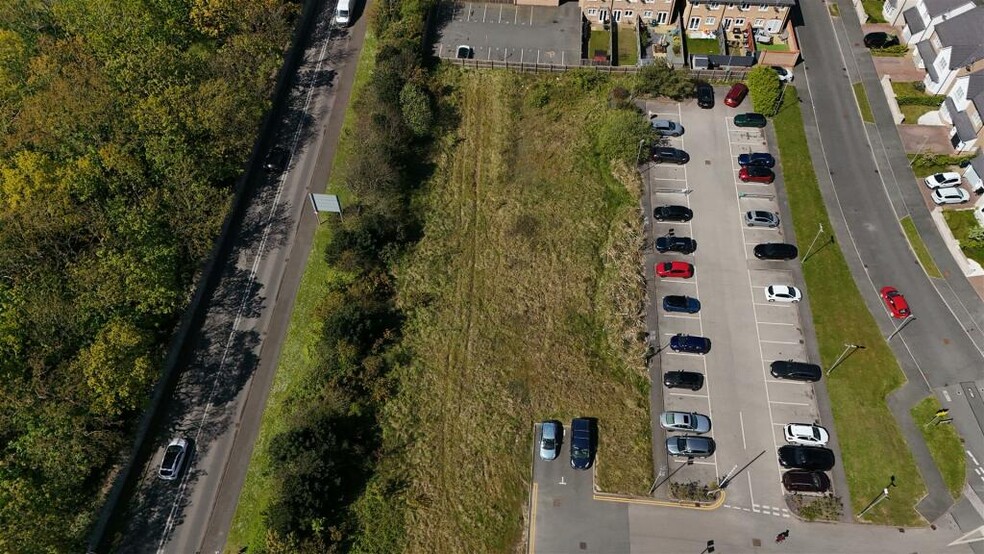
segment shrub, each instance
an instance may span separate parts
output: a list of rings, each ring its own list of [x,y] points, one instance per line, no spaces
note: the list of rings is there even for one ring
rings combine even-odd
[[[407,83],[403,88],[400,94],[400,104],[404,121],[413,134],[419,137],[427,135],[430,131],[433,121],[433,112],[431,108],[431,99],[424,89],[414,83]]]
[[[899,45],[891,46],[883,48],[875,48],[871,50],[873,55],[878,56],[886,56],[897,57],[904,56],[908,51],[908,46],[901,44]]]
[[[709,494],[710,490],[709,486],[696,481],[692,481],[684,483],[670,482],[670,496],[679,500],[706,501],[710,498]]]
[[[753,105],[753,109],[757,112],[764,114],[772,114],[777,106],[781,92],[782,87],[777,73],[768,66],[757,66],[748,73],[747,82]]]
[[[942,95],[931,95],[909,96],[901,95],[903,96],[896,96],[896,99],[899,105],[920,105],[925,106],[938,107],[942,104],[946,97]]]
[[[665,64],[657,62],[643,67],[636,75],[635,84],[635,92],[655,96],[665,96],[677,100],[692,97],[695,89],[694,79],[687,69],[675,69]]]
[[[800,516],[809,521],[821,520],[828,521],[835,521],[839,519],[842,513],[843,509],[841,498],[833,495],[829,494],[818,498],[799,495],[792,495],[793,506]]]
[[[608,115],[598,131],[596,148],[602,158],[608,160],[619,160],[634,165],[638,154],[639,142],[651,137],[652,133],[650,124],[635,111],[623,110],[617,110]]]

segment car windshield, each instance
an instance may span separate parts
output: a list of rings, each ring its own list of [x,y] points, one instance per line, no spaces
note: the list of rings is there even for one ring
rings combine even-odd
[[[812,438],[817,441],[819,441],[821,437],[820,436],[819,429],[815,427],[811,427],[812,434]]]
[[[555,440],[550,438],[544,438],[542,442],[542,447],[546,449],[553,449],[555,446]]]
[[[932,176],[932,177],[936,182],[941,183],[945,182],[946,180],[943,174],[936,174]]]
[[[589,457],[589,453],[587,449],[579,447],[572,446],[571,451],[572,458],[577,459],[584,459]]]
[[[178,446],[169,446],[165,452],[163,462],[163,467],[169,467],[173,465],[181,451],[181,448]]]

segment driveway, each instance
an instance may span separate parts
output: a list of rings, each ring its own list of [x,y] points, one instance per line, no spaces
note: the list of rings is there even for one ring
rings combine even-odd
[[[931,153],[952,155],[955,153],[951,143],[949,135],[951,127],[947,126],[923,125],[898,125],[898,132],[906,153]]]

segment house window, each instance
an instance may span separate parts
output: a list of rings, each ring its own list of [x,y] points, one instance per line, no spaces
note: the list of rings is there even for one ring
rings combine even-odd
[[[937,70],[940,75],[945,75],[947,72],[947,61],[945,56],[938,56],[934,64]]]
[[[964,99],[964,90],[962,86],[957,86],[954,90],[952,97],[955,102],[963,103]]]
[[[586,12],[588,16],[596,16],[598,12],[598,10],[594,8],[588,8]]]
[[[628,10],[624,12],[624,16],[628,18],[629,18],[633,17],[634,13],[633,11],[629,10]]]
[[[760,5],[758,9],[760,12],[768,11],[769,7],[770,6],[764,5]]]
[[[743,18],[736,18],[734,22],[735,27],[742,28],[745,24],[745,19]]]
[[[754,28],[761,28],[764,24],[764,19],[760,18],[756,18],[753,23],[752,26]]]
[[[729,29],[733,22],[733,18],[724,18],[722,21],[722,26],[725,30]]]
[[[714,17],[706,17],[703,23],[707,26],[713,26],[716,22],[716,18]]]
[[[658,11],[656,22],[661,25],[666,23],[668,19],[669,12],[664,11],[660,11],[659,13]]]
[[[980,113],[976,111],[967,111],[973,124],[975,129],[979,131],[982,126],[982,119]]]
[[[937,35],[935,33],[931,38],[931,43],[934,48],[934,50],[938,52],[942,47],[941,43]]]
[[[707,6],[708,11],[709,10],[715,10],[719,9],[721,4],[717,2],[710,2]]]
[[[648,10],[643,12],[643,17],[646,18],[652,18],[653,14],[653,12],[652,10]]]
[[[700,23],[701,19],[700,17],[691,17],[688,23],[688,29],[691,30],[696,30],[700,27]]]
[[[739,10],[742,11],[748,11],[750,8],[750,4],[748,3],[743,3],[739,4]]]

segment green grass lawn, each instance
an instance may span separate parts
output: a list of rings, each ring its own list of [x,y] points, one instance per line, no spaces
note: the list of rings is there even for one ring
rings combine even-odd
[[[844,343],[862,344],[867,347],[848,358],[826,380],[841,448],[839,463],[843,464],[851,494],[855,514],[878,494],[891,475],[896,475],[898,484],[890,500],[881,503],[866,515],[867,521],[896,525],[920,525],[925,524],[913,507],[925,493],[925,487],[909,450],[886,403],[886,396],[904,382],[904,376],[855,284],[839,246],[822,240],[803,268],[807,296],[810,300],[823,368],[829,367],[844,349]],[[795,87],[787,87],[782,108],[774,120],[783,172],[796,235],[802,242],[814,236],[819,225],[832,229],[812,166]]]
[[[944,210],[943,214],[948,226],[951,230],[954,236],[960,243],[961,249],[966,256],[983,265],[984,265],[984,243],[972,241],[967,236],[973,231],[981,227],[974,215],[974,210]]]
[[[874,122],[873,114],[871,110],[870,104],[862,82],[857,82],[852,85],[858,105],[863,121],[868,122]]]
[[[346,281],[349,277],[332,268],[325,259],[324,251],[331,238],[331,224],[323,224],[317,229],[294,305],[270,394],[262,417],[261,424],[226,545],[226,553],[239,552],[248,545],[248,552],[262,552],[266,537],[263,514],[270,502],[272,493],[267,447],[271,438],[291,427],[292,407],[309,394],[308,380],[312,378],[318,365],[318,348],[323,317],[319,309],[330,284]],[[355,121],[353,105],[360,89],[369,79],[374,64],[376,41],[371,32],[367,32],[362,52],[359,58],[352,98],[347,107],[340,140],[332,166],[328,188],[344,202],[347,197],[347,190],[339,185],[349,158],[354,155],[358,146],[350,139]]]
[[[638,58],[638,52],[639,44],[638,35],[635,29],[625,28],[621,28],[618,32],[618,64],[624,66],[629,66],[636,65]]]
[[[905,216],[900,221],[910,245],[914,251],[918,260],[928,275],[935,278],[942,278],[942,275],[932,258],[924,242],[918,232],[910,216]]]
[[[588,49],[588,59],[593,59],[597,51],[604,51],[606,56],[609,56],[610,41],[610,32],[603,30],[592,30],[589,38]]]
[[[973,158],[974,154],[958,156],[951,156],[923,152],[925,153],[908,153],[907,156],[910,160],[912,169],[916,177],[925,177],[936,173],[952,171],[957,171],[960,164]]]
[[[868,23],[884,23],[885,21],[882,15],[883,2],[880,0],[862,0],[865,13],[868,15]]]
[[[938,109],[930,106],[916,105],[908,104],[908,105],[899,105],[900,110],[904,117],[903,124],[917,124],[919,117],[927,113],[934,111]]]
[[[924,91],[917,88],[917,83],[922,84],[920,81],[911,82],[901,81],[892,81],[892,88],[897,96],[931,96]]]
[[[789,45],[784,43],[762,44],[756,42],[756,49],[762,51],[777,51],[784,52],[789,51]]]
[[[911,409],[913,420],[919,427],[926,441],[927,445],[934,460],[939,468],[951,495],[955,499],[959,498],[965,482],[966,472],[966,460],[961,440],[951,424],[944,423],[926,426],[933,420],[935,413],[942,407],[934,396],[929,396]]]
[[[697,39],[688,37],[686,40],[688,54],[692,55],[697,54],[719,54],[719,43],[717,39]]]
[[[917,124],[918,118],[927,113],[939,109],[939,103],[935,106],[904,104],[900,104],[899,106],[902,113],[905,117],[904,123],[909,124]],[[921,85],[921,82],[892,82],[892,87],[896,97],[924,97],[929,98],[933,96],[916,87],[917,83]],[[942,103],[942,97],[939,97],[940,103]]]

